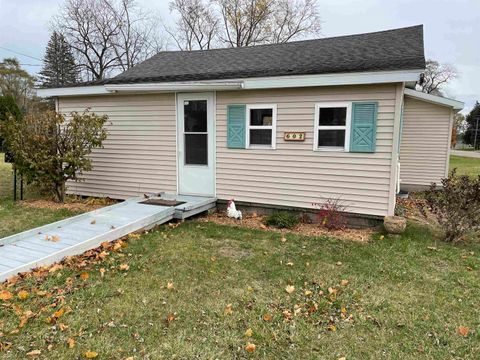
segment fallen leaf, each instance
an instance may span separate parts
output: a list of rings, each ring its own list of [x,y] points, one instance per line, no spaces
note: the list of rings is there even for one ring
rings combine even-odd
[[[289,294],[293,293],[295,291],[295,287],[291,285],[287,285],[285,289],[285,291]]]
[[[262,319],[267,322],[272,321],[272,316],[269,314],[267,313],[263,315]]]
[[[466,267],[467,271],[473,271],[473,268],[469,266]]]
[[[140,234],[136,233],[132,233],[128,235],[128,238],[131,239],[138,239],[142,236]]]
[[[248,286],[247,289],[247,291],[252,292],[254,291],[254,288],[250,286]]]
[[[60,241],[60,237],[57,235],[53,235],[52,237],[51,235],[50,241],[55,242],[56,242]]]
[[[37,356],[41,354],[41,350],[33,350],[27,353],[25,354],[28,356]]]
[[[437,251],[438,250],[437,247],[432,246],[428,246],[427,248],[428,250]]]
[[[176,318],[174,314],[173,313],[169,313],[166,318],[166,319],[168,323],[174,321]]]
[[[119,267],[120,270],[124,271],[128,271],[129,269],[129,265],[127,264],[121,264]]]
[[[96,224],[96,220],[94,219],[89,223],[93,225]]]
[[[89,278],[89,274],[87,272],[83,272],[80,274],[80,278],[83,280],[87,280]]]
[[[51,316],[57,319],[64,315],[65,311],[65,308],[62,308],[58,310]]]
[[[24,300],[28,298],[29,294],[27,291],[23,290],[22,290],[20,291],[19,291],[17,295],[19,299]]]
[[[281,240],[282,243],[285,243],[287,241],[286,237],[282,237]]]
[[[338,266],[342,266],[343,265],[342,262],[338,261],[339,262],[336,262],[337,267]]]
[[[73,347],[74,349],[75,344],[75,340],[72,338],[68,338],[67,341],[68,348],[72,349]]]
[[[462,336],[466,337],[467,336],[469,332],[469,328],[464,326],[459,326],[457,330],[457,333]]]
[[[168,282],[167,284],[167,288],[168,290],[172,290],[174,289],[174,285],[173,282]]]
[[[349,284],[349,280],[343,279],[340,284],[342,285],[340,286],[347,286]]]
[[[224,314],[227,315],[231,315],[233,313],[232,304],[227,304],[227,305],[224,310]]]
[[[292,262],[287,262],[286,265],[288,266],[292,266],[295,264]]]
[[[2,290],[1,292],[0,290],[0,299],[6,301],[6,300],[10,300],[13,296],[12,293],[6,290]]]
[[[382,234],[379,238],[380,240],[384,240],[385,236],[383,235]]]
[[[337,359],[339,360],[346,360],[346,357],[341,357],[339,358]]]
[[[256,345],[252,343],[248,342],[247,343],[247,344],[245,348],[246,351],[250,353],[253,353],[256,349]]]
[[[101,277],[104,277],[104,274],[106,270],[104,269],[106,268],[100,268],[99,271],[101,275]]]
[[[88,359],[92,359],[97,357],[98,355],[98,353],[93,351],[88,351],[84,353],[84,357]]]
[[[57,271],[63,268],[63,265],[59,264],[54,264],[51,268],[50,266],[49,273],[52,273]]]
[[[335,332],[336,330],[336,326],[332,324],[330,324],[331,325],[328,325],[327,329],[329,330],[327,331]]]
[[[245,331],[245,336],[250,337],[253,335],[253,330],[250,328]]]
[[[304,295],[307,296],[311,296],[312,295],[312,291],[308,290],[305,290]]]

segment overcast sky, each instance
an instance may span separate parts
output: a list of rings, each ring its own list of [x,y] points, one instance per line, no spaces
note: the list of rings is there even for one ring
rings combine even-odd
[[[461,76],[449,85],[445,92],[447,96],[466,102],[466,108],[464,112],[469,110],[480,96],[480,0],[322,0],[318,0],[322,19],[322,36],[326,37],[383,30],[420,24],[424,24],[426,57],[455,65]],[[30,66],[42,64],[39,60],[12,53],[2,48],[7,48],[39,59],[43,58],[45,47],[49,38],[49,21],[64,0],[0,0],[0,58],[16,56],[21,62],[28,71],[35,73],[40,70],[41,66]],[[156,12],[167,22],[172,20],[168,13],[168,0],[137,0],[141,6]]]

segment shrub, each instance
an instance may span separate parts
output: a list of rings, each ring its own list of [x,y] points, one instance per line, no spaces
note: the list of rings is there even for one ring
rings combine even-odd
[[[465,176],[456,176],[456,170],[453,170],[450,175],[441,182],[442,188],[438,189],[436,184],[432,183],[431,187],[426,193],[426,197],[427,203],[438,221],[443,231],[447,241],[457,241],[470,232],[474,232],[480,230],[480,175],[475,179]]]
[[[85,112],[81,114],[77,113],[71,113],[68,120],[62,115],[51,111],[47,111],[27,115],[18,120],[12,116],[0,125],[0,132],[5,139],[8,148],[14,155],[14,163],[22,175],[26,178],[27,182],[33,182],[50,191],[58,202],[63,202],[65,195],[65,183],[69,180],[79,181],[81,172],[91,170],[91,161],[89,156],[94,148],[100,148],[107,135],[105,127],[107,116],[98,116],[93,113]]]
[[[299,219],[297,215],[293,213],[284,211],[285,212],[277,212],[272,214],[267,217],[265,221],[266,225],[275,227],[280,228],[286,228],[290,229],[297,225],[299,223]]]
[[[331,230],[336,229],[334,230],[344,229],[347,224],[347,218],[345,212],[347,207],[342,201],[340,197],[332,197],[327,199],[321,203],[313,203],[312,206],[319,208],[317,215],[318,222],[323,226]]]

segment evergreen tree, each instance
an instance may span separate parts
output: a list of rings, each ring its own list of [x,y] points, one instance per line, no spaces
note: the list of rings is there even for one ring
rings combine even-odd
[[[41,87],[58,87],[76,83],[78,79],[78,71],[71,48],[63,35],[55,31],[54,30],[48,43],[44,60],[44,65],[40,74]]]
[[[477,101],[474,107],[471,111],[466,117],[467,128],[463,136],[465,143],[473,146],[475,143],[475,132],[477,124],[477,120],[480,116],[480,103]],[[477,133],[476,149],[480,149],[480,119],[479,121],[479,127]]]

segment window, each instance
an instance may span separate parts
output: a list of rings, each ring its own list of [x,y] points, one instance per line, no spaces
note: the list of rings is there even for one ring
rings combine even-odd
[[[184,131],[185,165],[208,165],[208,142],[207,119],[207,100],[189,100],[184,102]]]
[[[247,145],[250,148],[268,148],[275,149],[276,141],[276,105],[265,105],[246,105],[247,115],[247,129],[246,133]]]
[[[314,142],[314,150],[319,151],[325,150],[336,151],[348,151],[349,147],[351,110],[351,103],[322,103],[316,105],[315,111]]]

